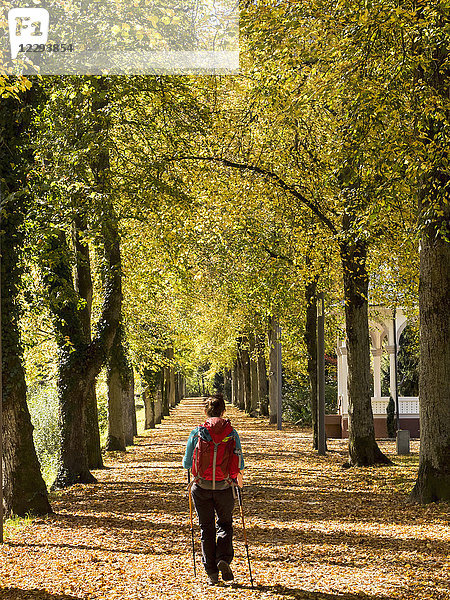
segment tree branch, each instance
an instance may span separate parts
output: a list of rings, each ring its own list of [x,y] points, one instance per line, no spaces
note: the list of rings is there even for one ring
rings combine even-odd
[[[265,252],[272,258],[278,260],[283,260],[285,261],[292,266],[295,266],[293,259],[289,257],[282,254],[277,253],[269,248],[266,244],[263,244],[262,247]]]
[[[207,156],[178,156],[170,160],[203,160],[218,163],[233,168],[244,171],[246,170],[257,173],[272,180],[279,187],[293,196],[304,205],[308,207],[325,226],[336,236],[337,230],[333,223],[321,210],[315,203],[309,200],[300,192],[294,187],[286,182],[277,174],[257,166],[244,163],[240,163],[223,158]]]

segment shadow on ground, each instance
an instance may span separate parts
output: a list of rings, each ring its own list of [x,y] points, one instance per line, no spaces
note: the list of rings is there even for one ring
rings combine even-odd
[[[312,600],[444,600],[438,586],[444,589],[446,542],[443,526],[444,509],[436,505],[425,508],[407,504],[407,495],[392,488],[393,480],[403,471],[387,468],[343,471],[340,467],[343,446],[335,442],[333,456],[319,457],[310,450],[311,440],[305,433],[286,427],[281,434],[263,421],[253,421],[230,406],[231,420],[242,435],[246,464],[244,498],[245,520],[252,564],[264,585],[255,585],[253,596],[250,585],[233,584],[238,597]],[[160,427],[136,439],[136,445],[125,453],[115,453],[107,458],[109,469],[97,472],[99,483],[95,485],[77,485],[52,495],[54,515],[34,521],[6,543],[8,563],[0,563],[0,600],[78,600],[76,596],[6,586],[40,587],[42,581],[56,592],[61,589],[59,566],[65,564],[73,576],[98,578],[102,599],[118,589],[124,589],[122,599],[136,598],[132,587],[137,581],[146,600],[189,598],[191,544],[186,472],[180,466],[190,428],[201,421],[198,406],[188,400],[183,402]],[[243,531],[237,506],[235,517],[237,558],[244,555]],[[199,527],[194,519],[195,551],[200,561]],[[122,587],[126,579],[132,581],[131,589]],[[209,590],[211,599],[219,597]],[[22,580],[16,576],[22,570]]]
[[[269,593],[287,598],[295,598],[299,600],[390,600],[390,596],[368,595],[364,593],[350,594],[341,593],[333,594],[322,592],[311,592],[297,588],[293,588],[281,585],[268,586],[260,585],[255,585],[253,589],[262,593]],[[251,586],[249,585],[234,584],[232,589],[252,590]]]
[[[29,590],[12,587],[0,588],[0,600],[80,600],[80,597],[64,594],[51,594],[44,590],[35,589]]]

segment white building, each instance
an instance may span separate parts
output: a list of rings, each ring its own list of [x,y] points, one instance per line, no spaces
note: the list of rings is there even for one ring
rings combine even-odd
[[[396,309],[395,327],[395,339],[394,336],[394,322],[392,310],[381,306],[370,307],[369,326],[372,346],[373,368],[373,387],[372,408],[374,416],[375,433],[377,437],[387,437],[386,420],[386,410],[390,397],[381,395],[381,361],[383,352],[387,352],[389,356],[390,368],[390,394],[395,400],[395,351],[394,338],[398,349],[400,337],[407,323],[407,317],[401,308]],[[339,415],[327,415],[327,436],[332,437],[348,437],[348,404],[347,381],[348,371],[345,339],[339,338],[337,344],[338,411]],[[412,437],[419,437],[419,397],[405,397],[399,396],[399,408],[400,428],[409,430]]]

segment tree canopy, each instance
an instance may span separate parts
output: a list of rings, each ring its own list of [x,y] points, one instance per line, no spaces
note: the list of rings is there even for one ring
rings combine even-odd
[[[309,0],[298,2],[258,0],[241,7],[241,70],[238,74],[125,76],[8,77],[0,73],[2,214],[10,225],[13,211],[19,208],[13,244],[17,259],[14,282],[2,290],[14,300],[15,356],[30,386],[51,379],[57,384],[61,417],[61,454],[55,486],[92,481],[93,445],[100,456],[95,382],[107,364],[110,435],[125,418],[119,397],[130,396],[135,373],[143,388],[160,375],[159,392],[167,410],[182,377],[193,383],[200,371],[211,384],[219,374],[225,385],[242,377],[242,406],[252,413],[255,399],[249,391],[266,367],[272,372],[270,353],[275,326],[281,325],[284,377],[292,392],[299,381],[310,398],[315,429],[316,369],[316,294],[324,291],[327,309],[326,352],[332,365],[336,337],[346,335],[349,371],[349,465],[366,466],[388,462],[375,440],[371,399],[371,365],[368,314],[371,303],[400,308],[420,320],[423,451],[415,497],[423,502],[448,497],[448,428],[442,432],[439,424],[448,412],[448,400],[441,395],[449,374],[428,348],[448,357],[448,276],[449,266],[448,137],[449,125],[448,2],[364,2]],[[9,124],[21,123],[21,147]],[[408,358],[401,355],[402,364],[409,369]]]

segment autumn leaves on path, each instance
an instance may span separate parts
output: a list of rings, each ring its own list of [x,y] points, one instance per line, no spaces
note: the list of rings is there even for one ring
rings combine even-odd
[[[52,496],[54,515],[15,527],[8,526],[6,544],[0,548],[0,599],[68,600],[83,599],[121,600],[194,598],[231,599],[292,598],[326,600],[425,599],[442,600],[450,598],[448,583],[448,510],[442,504],[423,507],[407,504],[407,495],[416,474],[417,443],[413,444],[414,456],[401,459],[393,455],[393,443],[380,444],[395,462],[394,466],[373,469],[343,470],[346,443],[331,439],[327,457],[318,457],[311,449],[310,433],[289,426],[278,432],[264,420],[247,417],[229,405],[228,414],[241,436],[246,461],[244,503],[255,589],[251,590],[238,508],[235,514],[235,585],[207,588],[201,561],[198,524],[194,525],[198,575],[194,579],[185,471],[180,467],[187,438],[192,428],[203,420],[200,400],[186,399],[154,430],[143,432],[126,454],[110,453],[106,470],[96,472],[99,484],[75,486]]]

